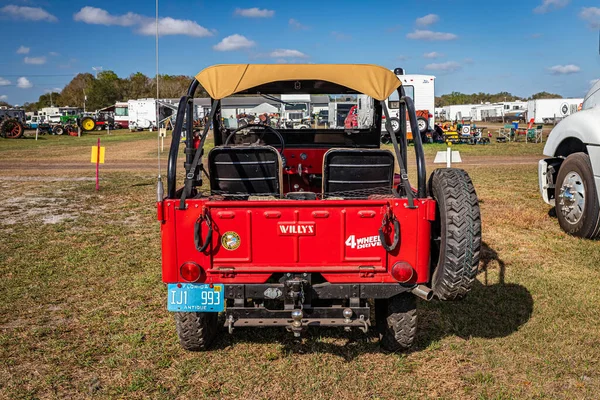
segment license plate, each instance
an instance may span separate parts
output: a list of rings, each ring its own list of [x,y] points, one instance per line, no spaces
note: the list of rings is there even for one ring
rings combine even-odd
[[[207,284],[194,284],[188,283],[186,284],[175,284],[168,284],[168,294],[167,307],[168,311],[181,312],[220,312],[224,311],[224,288],[222,284],[214,284],[212,288]]]

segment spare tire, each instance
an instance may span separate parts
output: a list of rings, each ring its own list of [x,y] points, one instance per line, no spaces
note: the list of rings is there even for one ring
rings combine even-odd
[[[417,123],[419,130],[419,131],[421,134],[427,132],[429,129],[429,123],[427,119],[423,117],[417,117]]]
[[[24,127],[17,119],[11,118],[5,118],[0,124],[0,135],[8,139],[16,139],[22,137],[24,133]]]
[[[466,172],[461,169],[448,168],[434,170],[429,181],[429,193],[436,201],[436,220],[432,223],[431,244],[431,287],[435,296],[441,300],[455,300],[463,298],[470,290],[478,270],[481,241],[481,220],[478,199],[472,181]]]
[[[89,116],[85,116],[87,117],[82,117],[80,122],[82,130],[86,132],[88,132],[93,131],[96,127],[96,123],[95,119]]]

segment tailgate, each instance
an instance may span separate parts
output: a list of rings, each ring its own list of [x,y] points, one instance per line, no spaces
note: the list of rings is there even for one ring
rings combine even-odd
[[[333,201],[309,205],[304,202],[279,202],[277,209],[256,203],[246,202],[243,207],[229,207],[210,206],[210,212],[214,225],[212,264],[213,268],[226,267],[230,266],[241,272],[245,268],[258,269],[262,267],[280,268],[287,271],[292,267],[317,267],[326,269],[330,268],[342,271],[349,268],[356,270],[356,266],[372,266],[379,270],[386,267],[386,253],[380,243],[378,231],[381,226],[386,205],[386,201],[369,201],[360,205],[338,204]]]

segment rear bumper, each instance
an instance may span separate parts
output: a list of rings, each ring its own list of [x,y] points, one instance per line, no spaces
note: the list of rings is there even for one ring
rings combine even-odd
[[[416,285],[402,285],[397,283],[377,284],[341,284],[321,283],[323,284],[306,285],[306,296],[312,300],[344,300],[353,298],[358,299],[386,299],[401,293],[411,291]],[[286,291],[285,284],[281,283],[275,283],[271,284],[225,284],[225,299],[236,300],[252,299],[255,300],[275,300],[284,301],[286,296]]]

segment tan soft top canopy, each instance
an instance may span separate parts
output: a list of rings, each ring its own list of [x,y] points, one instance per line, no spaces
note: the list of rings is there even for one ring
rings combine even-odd
[[[374,65],[332,64],[232,64],[230,65],[219,65],[208,67],[197,74],[196,78],[213,99],[220,99],[270,82],[304,80],[319,80],[331,82],[370,96],[377,100],[383,100],[387,98],[402,84],[393,72],[385,68]]]

